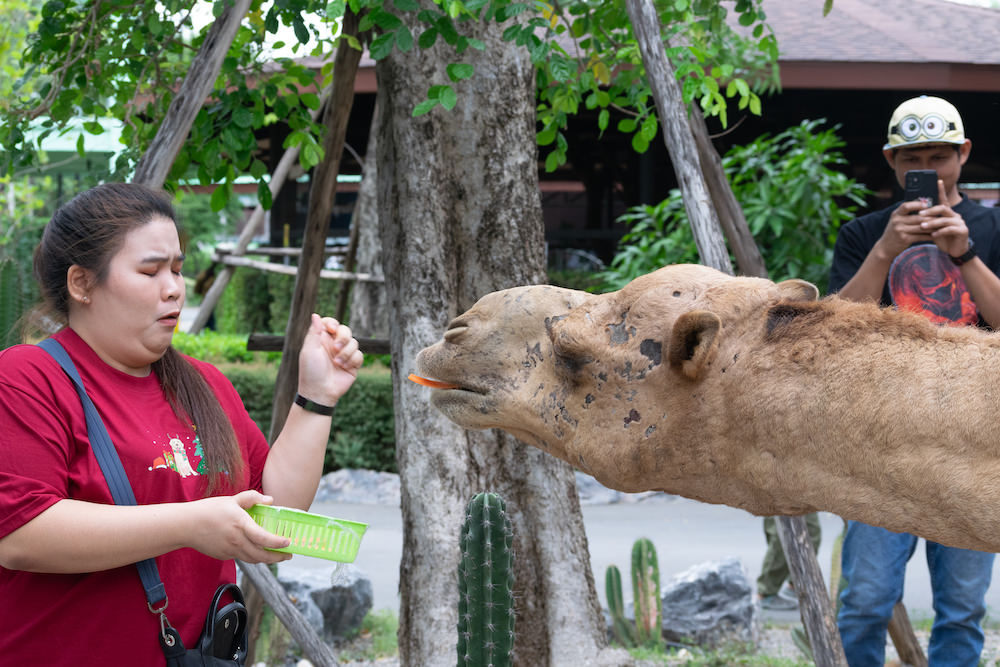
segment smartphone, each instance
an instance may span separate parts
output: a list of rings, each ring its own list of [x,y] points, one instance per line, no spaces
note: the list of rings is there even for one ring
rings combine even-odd
[[[910,170],[904,173],[904,200],[908,201],[919,199],[924,199],[928,200],[928,206],[932,206],[937,204],[938,196],[938,177],[935,170],[918,169],[920,170]]]

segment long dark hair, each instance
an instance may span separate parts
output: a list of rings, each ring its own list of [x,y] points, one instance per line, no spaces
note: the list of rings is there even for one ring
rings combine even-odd
[[[77,265],[88,270],[99,285],[106,280],[111,260],[123,245],[127,233],[157,217],[169,218],[177,227],[177,218],[167,193],[137,184],[109,183],[98,186],[79,194],[58,209],[44,229],[41,241],[34,254],[34,269],[45,303],[45,315],[63,325],[68,321],[69,299],[67,276],[70,266]],[[205,494],[210,495],[217,490],[240,488],[245,472],[245,464],[231,423],[203,376],[171,346],[160,359],[151,364],[168,401],[178,418],[192,423],[202,446],[208,475]]]

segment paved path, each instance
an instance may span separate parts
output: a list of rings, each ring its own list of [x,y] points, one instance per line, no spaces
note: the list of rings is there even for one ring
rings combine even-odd
[[[686,569],[706,561],[737,557],[753,581],[758,576],[765,549],[762,520],[738,509],[678,498],[669,500],[582,506],[592,566],[599,597],[604,605],[604,575],[607,565],[616,564],[625,574],[629,566],[632,543],[639,537],[648,537],[655,543],[660,563],[661,581],[665,582]],[[398,576],[402,541],[400,512],[398,507],[340,503],[315,503],[311,510],[325,515],[367,522],[369,526],[355,563],[373,582],[375,609],[398,609]],[[929,580],[922,540],[907,570],[904,601],[913,620],[932,616]],[[823,539],[818,558],[825,577],[828,582],[833,542],[842,527],[841,519],[835,515],[820,513]],[[279,566],[294,571],[308,570],[312,576],[329,577],[335,566],[327,561],[299,556]],[[987,598],[990,617],[1000,613],[1000,587],[999,583],[991,589]],[[797,618],[797,612],[765,612],[765,619],[793,621]],[[994,581],[1000,582],[1000,562],[994,570]]]

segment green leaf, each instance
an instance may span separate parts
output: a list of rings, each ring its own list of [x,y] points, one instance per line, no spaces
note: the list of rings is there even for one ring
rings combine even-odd
[[[643,133],[639,132],[633,134],[631,144],[635,151],[641,154],[647,150],[649,146],[649,139],[646,138]]]
[[[241,128],[247,129],[252,127],[254,120],[254,115],[252,111],[245,107],[239,107],[233,111],[232,120],[234,124]]]
[[[421,49],[427,49],[433,46],[438,36],[438,30],[434,26],[421,33],[417,40],[418,44]]]
[[[310,92],[305,92],[300,95],[300,101],[307,107],[314,110],[319,109],[320,105],[320,99],[317,94]]]
[[[401,25],[399,29],[395,32],[396,38],[396,44],[400,51],[404,53],[407,53],[413,49],[414,41],[412,33],[407,26]]]
[[[395,30],[402,25],[402,21],[396,16],[383,10],[376,10],[371,13],[371,16],[376,25],[386,32]]]
[[[384,33],[375,38],[370,45],[370,55],[375,60],[383,59],[391,53],[395,40],[395,33]]]
[[[625,133],[631,133],[635,131],[637,126],[637,121],[633,118],[625,118],[620,120],[617,126],[618,131]]]
[[[536,141],[539,146],[546,146],[554,142],[557,134],[557,127],[554,125],[550,125],[536,135]]]
[[[473,65],[464,63],[453,63],[446,66],[446,71],[451,81],[456,82],[470,78],[474,73],[475,69]]]
[[[432,110],[432,109],[439,104],[437,99],[428,99],[419,103],[413,110],[412,117],[416,117],[424,115]]]
[[[450,86],[443,86],[438,97],[441,106],[448,110],[453,109],[457,102],[457,95],[454,89]]]
[[[259,203],[265,210],[269,210],[273,204],[270,188],[268,184],[263,182],[258,182],[257,198]]]
[[[449,44],[455,44],[459,35],[452,22],[448,17],[442,16],[435,23],[443,39]]]
[[[210,206],[213,212],[221,211],[226,205],[229,199],[229,188],[228,184],[223,184],[217,186],[212,193],[210,201]]]
[[[259,180],[268,172],[267,166],[261,161],[255,158],[251,163],[249,170],[251,175],[256,179]]]
[[[607,109],[602,109],[599,114],[598,119],[598,126],[601,131],[602,132],[607,129],[609,122],[610,114]]]
[[[307,44],[310,38],[310,34],[308,29],[302,19],[297,16],[293,23],[293,30],[298,41],[303,44]]]
[[[407,12],[420,10],[420,5],[414,0],[393,0],[393,5],[400,11]]]
[[[546,156],[545,165],[546,172],[551,172],[555,171],[558,167],[560,163],[559,156],[556,151],[552,151]]]

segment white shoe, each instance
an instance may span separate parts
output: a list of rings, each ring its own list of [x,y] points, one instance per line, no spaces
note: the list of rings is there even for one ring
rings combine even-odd
[[[793,586],[786,580],[777,593],[778,596],[787,600],[798,602],[798,596]]]

